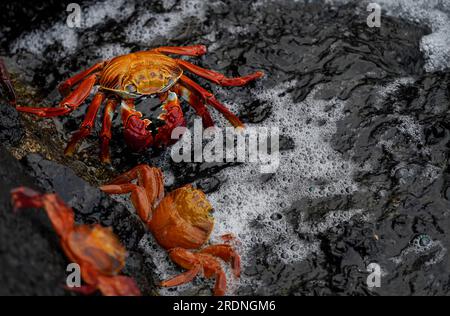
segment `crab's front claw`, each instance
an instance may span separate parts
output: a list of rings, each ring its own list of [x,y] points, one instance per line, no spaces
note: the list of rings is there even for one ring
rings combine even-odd
[[[153,142],[153,137],[151,132],[146,128],[152,123],[147,119],[142,120],[139,116],[133,115],[128,118],[124,131],[124,137],[127,144],[132,150],[138,152],[143,150],[149,147]]]
[[[10,76],[4,63],[2,59],[0,59],[0,85],[2,88],[6,97],[11,104],[14,105],[16,104],[16,97],[15,90],[11,82],[10,77]]]

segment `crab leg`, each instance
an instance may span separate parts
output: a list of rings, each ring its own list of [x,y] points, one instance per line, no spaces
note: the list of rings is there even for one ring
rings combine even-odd
[[[196,255],[190,251],[183,248],[174,248],[169,250],[169,256],[173,262],[177,264],[181,267],[187,270],[187,271],[165,281],[161,282],[161,286],[168,287],[176,286],[187,283],[193,280],[200,272],[202,267],[202,263]]]
[[[48,215],[55,230],[60,237],[63,237],[73,230],[74,224],[74,215],[73,210],[69,207],[55,194],[40,194],[26,187],[21,187],[11,191],[12,202],[14,209],[29,208],[44,208]]]
[[[158,128],[157,133],[155,137],[155,145],[159,146],[163,145],[166,146],[171,144],[176,141],[171,138],[173,130],[177,127],[186,126],[186,124],[182,110],[176,93],[170,91],[167,96],[167,97],[163,103],[162,108],[164,112],[158,118],[166,123],[164,125]]]
[[[150,50],[152,51],[160,53],[164,53],[181,55],[190,56],[201,56],[205,54],[206,54],[207,50],[206,46],[202,45],[193,45],[195,46],[174,47],[167,46],[165,47],[160,47]]]
[[[178,83],[171,89],[176,93],[184,99],[196,111],[196,114],[202,118],[203,126],[206,128],[214,126],[214,123],[211,116],[203,102],[203,101],[198,95],[181,84]]]
[[[170,279],[164,281],[160,283],[161,286],[166,287],[172,287],[180,285],[191,282],[200,272],[201,270],[201,265],[199,264],[197,265],[196,265],[191,269],[184,272]]]
[[[111,130],[112,122],[114,114],[119,102],[116,98],[109,98],[107,101],[106,106],[104,111],[103,122],[102,128],[100,136],[101,140],[101,149],[100,156],[101,162],[111,164],[109,144],[112,137]]]
[[[15,108],[19,111],[29,113],[37,115],[41,117],[52,117],[64,115],[70,113],[81,105],[89,95],[91,90],[95,84],[97,80],[97,76],[94,74],[87,78],[72,92],[59,103],[59,107],[53,107],[49,108],[45,107],[40,108],[32,107],[24,107],[20,106]]]
[[[113,180],[112,182],[99,188],[107,194],[120,194],[131,193],[131,200],[137,211],[139,216],[145,221],[149,219],[152,209],[161,201],[164,196],[164,182],[162,172],[156,168],[152,168],[147,165],[139,165]],[[136,179],[138,180],[137,185],[130,183]]]
[[[212,245],[205,248],[200,251],[200,253],[204,253],[212,255],[220,258],[226,262],[231,262],[231,265],[234,273],[236,277],[240,277],[240,257],[236,252],[230,245],[225,244],[222,244],[218,245]]]
[[[244,124],[240,121],[238,117],[216,99],[214,95],[186,76],[182,75],[180,80],[187,88],[200,94],[204,101],[205,102],[220,112],[234,127],[238,127],[243,128]]]
[[[15,105],[16,101],[16,97],[15,90],[11,82],[10,77],[10,76],[4,63],[2,59],[0,57],[0,85],[2,86],[6,93],[8,101],[12,104]]]
[[[99,188],[104,192],[108,194],[126,194],[131,193],[131,199],[132,203],[136,210],[140,218],[144,221],[148,221],[152,210],[152,205],[147,196],[144,188],[134,184],[124,184],[120,185],[106,185]]]
[[[67,96],[70,92],[71,88],[79,83],[83,80],[88,76],[94,73],[101,71],[106,63],[107,62],[101,62],[92,66],[86,70],[79,73],[69,78],[58,86],[58,89],[60,93],[63,97]]]
[[[66,148],[64,153],[68,156],[72,156],[75,150],[77,143],[84,139],[90,134],[93,127],[99,110],[102,104],[105,99],[105,94],[99,91],[94,97],[89,107],[88,108],[87,113],[78,131],[73,134]]]
[[[183,68],[203,78],[222,86],[242,86],[263,76],[264,74],[263,72],[259,71],[256,72],[243,77],[229,78],[222,74],[214,71],[203,68],[186,61],[180,59],[175,61]]]
[[[205,277],[209,278],[214,277],[216,278],[216,282],[214,290],[214,295],[221,296],[225,294],[226,290],[226,276],[219,262],[212,256],[208,254],[198,253],[194,253],[183,248],[174,248],[169,250],[169,256],[171,260],[181,267],[187,270],[187,271],[161,283],[161,286],[168,287],[176,286],[187,283],[193,280],[196,275],[198,275],[202,267]]]

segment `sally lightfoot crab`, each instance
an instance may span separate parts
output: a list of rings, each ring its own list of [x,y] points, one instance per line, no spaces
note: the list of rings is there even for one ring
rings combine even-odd
[[[194,188],[190,185],[184,186],[164,195],[163,176],[160,170],[156,168],[152,168],[147,165],[140,165],[120,176],[109,184],[101,187],[104,192],[111,194],[124,194],[131,193],[131,200],[140,218],[145,222],[157,241],[163,248],[167,249],[172,260],[187,271],[173,278],[161,283],[162,286],[170,287],[180,285],[191,281],[202,271],[207,278],[216,277],[216,282],[214,290],[214,295],[224,295],[226,291],[226,277],[218,259],[230,262],[235,276],[240,277],[240,257],[231,245],[226,242],[222,244],[212,245],[201,248],[208,240],[214,225],[214,221],[210,214],[212,207],[203,192]],[[227,242],[231,239],[230,235],[226,235],[223,239]],[[137,184],[131,183],[136,180]]]
[[[172,144],[171,133],[176,127],[185,126],[185,121],[178,97],[183,97],[202,119],[204,126],[209,127],[215,125],[206,107],[208,105],[216,109],[230,122],[236,127],[243,127],[240,119],[216,99],[213,94],[203,88],[183,73],[187,71],[221,86],[242,86],[264,75],[260,71],[243,77],[233,78],[227,78],[222,74],[202,68],[184,60],[172,58],[164,54],[173,54],[189,56],[200,56],[206,53],[206,47],[202,45],[181,47],[161,47],[146,51],[142,51],[116,57],[109,60],[100,62],[68,79],[59,86],[59,90],[64,99],[60,102],[58,107],[30,107],[18,106],[16,110],[44,117],[53,117],[69,114],[80,106],[86,99],[95,85],[99,86],[98,91],[93,98],[86,115],[78,131],[74,133],[65,150],[66,154],[70,156],[74,153],[77,144],[91,133],[97,115],[103,103],[107,103],[104,109],[103,124],[100,136],[101,140],[101,150],[100,157],[103,162],[110,163],[109,145],[111,138],[111,126],[114,113],[119,106],[124,128],[124,138],[129,147],[137,152],[151,146],[164,146]],[[158,119],[164,121],[164,125],[154,128],[152,124],[157,123],[142,118],[142,114],[135,109],[135,100],[140,97],[154,95],[161,99],[163,112]],[[1,83],[7,87],[9,92],[11,87],[8,81],[2,78]]]
[[[69,260],[80,265],[81,275],[86,284],[78,288],[67,288],[83,294],[90,294],[99,289],[104,295],[113,296],[139,296],[140,292],[135,283],[131,278],[119,275],[125,264],[126,251],[110,228],[106,228],[99,225],[75,225],[73,210],[69,207],[55,194],[40,194],[28,188],[22,187],[12,191],[12,202],[15,209],[24,208],[44,208],[47,213],[54,228],[60,238],[61,245]]]

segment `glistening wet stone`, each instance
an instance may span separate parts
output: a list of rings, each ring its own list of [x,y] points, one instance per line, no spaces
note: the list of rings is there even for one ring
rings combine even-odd
[[[298,1],[257,2],[228,0],[205,4],[206,8],[189,11],[176,7],[186,1],[175,1],[173,7],[162,1],[149,2],[119,1],[96,25],[69,32],[63,25],[56,29],[67,41],[62,40],[51,31],[61,18],[60,11],[48,10],[55,2],[43,2],[41,12],[28,28],[29,10],[16,7],[0,12],[0,23],[12,19],[24,28],[5,29],[0,41],[2,54],[16,64],[14,76],[25,86],[35,87],[51,104],[60,99],[55,90],[57,83],[105,56],[162,45],[189,45],[200,42],[210,47],[210,52],[196,61],[199,65],[236,76],[258,69],[266,71],[266,78],[247,87],[221,89],[198,78],[200,83],[217,94],[218,99],[235,106],[245,122],[263,124],[275,114],[274,100],[289,96],[299,105],[321,84],[317,99],[346,101],[335,132],[329,141],[336,152],[358,167],[352,177],[361,189],[355,192],[346,187],[319,198],[311,197],[326,189],[329,179],[317,177],[306,190],[312,194],[284,207],[281,216],[268,214],[253,216],[248,231],[256,236],[281,223],[287,226],[268,240],[253,239],[250,248],[244,254],[243,280],[253,280],[235,287],[233,294],[339,294],[371,295],[380,294],[448,294],[449,199],[450,181],[448,166],[450,79],[448,71],[426,73],[420,40],[432,32],[430,26],[384,15],[381,28],[368,29],[366,6],[357,1],[346,4],[325,5],[320,1],[308,5]],[[123,142],[120,119],[114,122],[112,148],[113,166],[108,170],[97,162],[99,124],[72,160],[62,157],[63,143],[81,123],[86,105],[69,116],[52,120],[27,120],[25,128],[39,135],[60,164],[55,164],[33,155],[22,161],[30,174],[46,190],[62,190],[61,184],[71,184],[61,192],[76,205],[78,221],[111,224],[132,251],[127,273],[140,276],[140,284],[150,292],[153,274],[164,262],[153,255],[159,248],[144,251],[136,245],[144,232],[142,225],[122,206],[103,196],[94,187],[143,161],[161,167],[173,176],[169,188],[193,182],[210,193],[219,192],[229,179],[221,173],[240,166],[235,164],[172,163],[166,149],[131,154]],[[366,284],[366,267],[373,262],[381,264],[383,270],[382,287],[369,291]],[[268,102],[259,100],[251,91],[261,88],[268,90],[278,86],[285,87]],[[37,47],[21,34],[37,28],[50,44]],[[3,126],[16,126],[17,114],[5,109],[0,119],[0,136]],[[280,125],[283,151],[290,152],[299,147]],[[15,271],[9,264],[4,271],[9,278],[3,291],[15,294],[14,281]],[[56,254],[51,260],[63,260],[57,242],[49,245],[39,243],[35,246]],[[139,106],[147,117],[157,113],[151,100],[144,100]],[[191,294],[206,293],[201,281],[179,291]],[[325,130],[330,125],[326,117],[304,123]],[[56,291],[49,286],[29,285],[33,294]],[[274,248],[281,243],[288,243],[290,251],[280,256]],[[8,129],[6,139],[14,145],[20,137]],[[318,246],[304,258],[305,251],[301,242]],[[192,126],[194,115],[184,103],[188,124]],[[60,280],[61,270],[52,269],[47,277]],[[86,9],[101,2],[84,0],[81,4]],[[52,137],[40,130],[54,125]],[[75,49],[71,49],[70,34],[75,34]],[[333,218],[346,218],[333,226]],[[36,252],[23,254],[36,259]],[[17,173],[16,182],[26,181]],[[275,176],[264,177],[268,184]],[[154,22],[164,26],[156,29]],[[230,201],[238,197],[228,195]]]

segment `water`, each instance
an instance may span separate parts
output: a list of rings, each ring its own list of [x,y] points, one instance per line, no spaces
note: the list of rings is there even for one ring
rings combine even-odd
[[[17,81],[36,90],[50,101],[57,99],[54,89],[57,83],[69,75],[103,58],[160,45],[184,45],[200,43],[209,46],[209,53],[196,61],[203,66],[236,76],[260,69],[266,72],[266,78],[247,87],[226,89],[198,80],[236,113],[240,113],[249,126],[278,126],[283,140],[280,167],[272,177],[262,177],[257,164],[220,164],[172,163],[168,151],[150,151],[143,155],[130,153],[123,143],[119,122],[115,123],[112,171],[101,167],[97,160],[98,147],[96,134],[88,138],[74,162],[60,155],[64,142],[82,120],[83,108],[70,117],[45,122],[28,121],[27,130],[42,136],[37,151],[70,168],[94,185],[141,162],[151,163],[163,169],[168,190],[190,182],[204,189],[215,208],[216,225],[211,239],[218,243],[220,234],[233,232],[240,241],[239,250],[243,259],[243,276],[235,281],[229,274],[230,294],[445,294],[448,281],[445,267],[448,259],[448,157],[449,45],[445,32],[450,16],[447,2],[407,1],[379,1],[384,13],[380,29],[369,29],[365,23],[367,14],[365,3],[349,1],[328,1],[325,7],[319,0],[306,5],[303,1],[257,1],[245,6],[232,1],[179,1],[143,3],[132,1],[82,2],[84,20],[81,29],[69,29],[64,22],[64,16],[48,12],[40,18],[39,27],[21,32],[5,31],[8,42],[2,42],[2,49]],[[165,251],[158,247],[150,233],[140,239],[136,251],[143,256],[142,263],[134,268],[149,271],[147,282],[152,283],[180,272],[168,259]],[[161,291],[165,295],[190,294],[208,295],[211,284],[200,278],[191,284]],[[380,263],[383,271],[383,287],[369,291],[365,283],[366,268],[372,262]],[[27,150],[19,145],[13,145],[11,151],[22,154]],[[213,114],[219,126],[228,126],[219,115]],[[193,122],[193,112],[186,108],[189,125]],[[26,89],[21,98],[27,101],[36,97],[27,95]],[[147,109],[143,112],[150,117],[155,112]],[[124,199],[118,200],[132,210]]]

